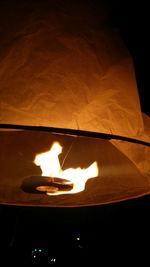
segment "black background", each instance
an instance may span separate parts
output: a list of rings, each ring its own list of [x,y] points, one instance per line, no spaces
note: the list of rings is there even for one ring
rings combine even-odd
[[[126,266],[140,264],[145,267],[149,260],[149,244],[150,232],[149,228],[150,222],[150,200],[149,195],[145,197],[107,205],[89,207],[75,208],[46,208],[12,207],[1,207],[1,219],[0,223],[1,239],[1,266],[8,266],[5,264],[18,264],[22,266],[48,266],[52,265],[57,266],[78,266],[76,265],[106,266],[111,263],[121,267],[124,263]],[[42,253],[35,252],[35,249],[42,250]],[[33,257],[35,254],[36,258]]]
[[[111,0],[106,0],[110,16],[111,22],[119,29],[125,44],[130,52],[133,59],[139,94],[141,103],[141,110],[150,116],[149,93],[149,40],[148,42],[150,32],[149,25],[149,17],[150,17],[148,1],[137,1],[123,0],[121,1],[117,0],[109,1]],[[98,3],[98,1],[95,2]]]

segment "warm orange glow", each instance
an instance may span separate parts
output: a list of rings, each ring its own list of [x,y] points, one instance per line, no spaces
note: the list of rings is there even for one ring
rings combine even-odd
[[[47,195],[51,195],[70,194],[77,193],[82,191],[85,189],[85,185],[88,179],[94,178],[94,177],[98,176],[98,166],[96,161],[92,163],[89,167],[85,169],[81,169],[80,167],[76,168],[71,168],[64,170],[62,170],[58,156],[62,153],[62,147],[58,142],[54,142],[52,146],[49,151],[36,155],[34,162],[38,167],[39,165],[42,171],[42,176],[56,177],[68,180],[67,184],[73,184],[73,188],[69,191],[58,191],[50,192],[46,191]]]

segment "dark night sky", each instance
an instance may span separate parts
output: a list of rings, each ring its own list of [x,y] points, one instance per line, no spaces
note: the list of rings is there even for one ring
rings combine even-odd
[[[149,81],[148,66],[149,50],[148,46],[149,30],[149,18],[150,14],[149,13],[148,2],[144,0],[145,1],[139,1],[121,0],[123,1],[115,0],[106,0],[110,11],[110,18],[116,27],[120,28],[120,32],[124,41],[132,56],[134,63],[137,82],[141,103],[142,111],[150,115],[149,94]]]

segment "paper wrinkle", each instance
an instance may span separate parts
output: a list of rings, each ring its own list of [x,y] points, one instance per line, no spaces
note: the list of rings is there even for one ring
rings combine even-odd
[[[32,6],[30,11],[28,4],[24,2],[24,8],[16,10],[13,6],[16,17],[9,14],[9,9],[1,10],[1,22],[0,73],[0,123],[35,125],[77,129],[107,133],[142,139],[150,141],[150,135],[144,129],[150,122],[145,119],[145,126],[143,122],[132,60],[120,36],[107,22],[107,15],[102,11],[101,18],[97,16],[93,17],[82,7],[79,15],[75,3],[74,8],[68,3],[62,6],[59,1],[53,2],[52,7],[47,9],[47,5],[45,1],[43,3],[39,1],[36,7]],[[149,172],[149,148],[145,148],[138,145],[120,143],[119,147],[144,173]],[[9,19],[9,26],[8,24],[5,15],[8,11]]]

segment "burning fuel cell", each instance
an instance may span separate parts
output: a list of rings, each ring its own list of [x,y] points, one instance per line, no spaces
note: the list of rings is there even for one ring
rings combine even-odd
[[[48,195],[53,195],[72,194],[80,192],[84,190],[87,180],[98,176],[98,166],[96,161],[92,163],[89,167],[85,169],[81,169],[80,167],[76,168],[70,168],[63,171],[58,157],[62,152],[62,146],[58,142],[54,142],[50,150],[40,154],[37,154],[33,162],[38,166],[40,166],[42,172],[42,176],[35,177],[33,176],[25,179],[22,185],[22,189],[26,192],[35,193],[45,193]]]

